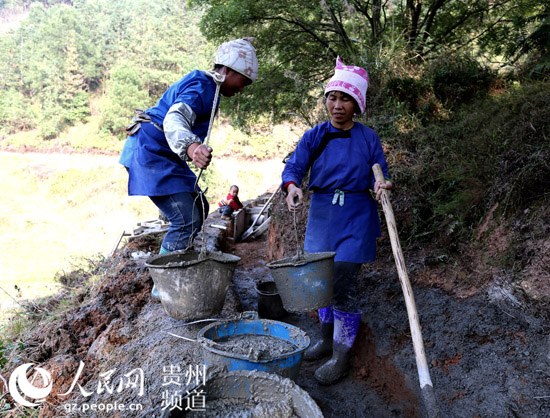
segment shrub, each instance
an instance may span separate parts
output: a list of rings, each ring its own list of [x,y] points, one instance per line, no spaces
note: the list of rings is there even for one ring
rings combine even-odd
[[[435,96],[443,103],[451,107],[468,102],[482,94],[487,93],[495,77],[492,71],[486,67],[482,66],[478,61],[466,55],[445,55],[431,64],[428,69],[429,74],[432,81],[432,86]]]

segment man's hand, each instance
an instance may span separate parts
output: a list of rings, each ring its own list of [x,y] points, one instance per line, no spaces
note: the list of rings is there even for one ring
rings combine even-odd
[[[208,147],[203,144],[195,143],[188,146],[187,153],[192,160],[195,166],[200,169],[203,169],[207,168],[211,161],[212,157],[212,148]]]

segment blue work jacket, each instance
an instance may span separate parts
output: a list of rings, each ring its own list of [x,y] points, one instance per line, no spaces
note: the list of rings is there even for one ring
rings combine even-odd
[[[207,134],[216,88],[216,84],[212,77],[202,71],[196,70],[188,74],[168,88],[156,104],[145,112],[151,117],[152,123],[142,123],[141,128],[137,133],[127,138],[119,161],[129,172],[128,195],[160,196],[183,192],[190,192],[194,191],[196,176],[185,161],[170,149],[162,129],[164,119],[168,111],[173,104],[180,103],[187,103],[196,115],[195,122],[191,129],[203,142]],[[219,104],[219,99],[216,108]]]
[[[311,167],[308,189],[313,191],[309,210],[304,249],[309,252],[319,252],[332,251],[336,252],[335,261],[362,263],[374,261],[376,250],[376,240],[381,231],[376,202],[368,191],[374,187],[374,175],[371,167],[376,163],[380,164],[385,177],[389,178],[388,166],[386,162],[380,140],[375,131],[356,121],[350,131],[342,131],[332,126],[330,122],[325,122],[307,131],[300,140],[293,154],[286,163],[282,176],[283,185],[291,181],[300,185],[307,171]],[[324,137],[329,132],[333,137],[319,156],[315,155]]]

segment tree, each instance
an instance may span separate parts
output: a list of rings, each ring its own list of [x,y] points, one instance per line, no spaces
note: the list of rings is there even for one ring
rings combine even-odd
[[[84,119],[90,114],[89,101],[91,95],[101,95],[105,89],[110,104],[102,99],[102,108],[110,110],[103,119],[109,132],[122,132],[134,107],[148,107],[173,82],[193,68],[204,68],[212,63],[207,57],[215,54],[200,34],[197,27],[200,12],[186,8],[182,3],[163,0],[152,2],[144,0],[95,0],[49,1],[10,3],[10,7],[30,7],[29,15],[17,30],[0,36],[0,86],[3,92],[9,92],[0,103],[0,125],[4,131],[39,125],[43,138],[53,138],[66,127]],[[139,78],[139,83],[121,81],[116,75],[125,66]],[[7,97],[14,101],[14,110],[1,106],[10,106]],[[116,97],[116,93],[133,95],[131,97]],[[14,115],[21,119],[15,124]],[[135,91],[137,84],[141,90]]]
[[[385,0],[324,0],[309,3],[306,8],[301,0],[270,1],[266,0],[193,0],[206,10],[200,26],[209,39],[219,41],[238,36],[255,36],[260,58],[260,81],[249,90],[263,111],[271,112],[277,118],[291,112],[305,114],[313,106],[315,93],[331,74],[334,60],[338,54],[346,61],[364,66],[378,77],[371,77],[374,81],[383,79],[396,65],[419,65],[439,57],[443,53],[467,51],[492,60],[498,59],[499,46],[511,42],[503,35],[513,27],[516,31],[537,11],[548,8],[535,0]],[[547,26],[541,25],[540,30],[525,38],[539,45],[547,38]],[[245,97],[238,99],[240,108],[247,107]],[[392,64],[387,59],[389,54],[394,55]],[[396,55],[404,59],[401,64],[396,59]],[[539,12],[538,16],[547,16],[546,12]]]

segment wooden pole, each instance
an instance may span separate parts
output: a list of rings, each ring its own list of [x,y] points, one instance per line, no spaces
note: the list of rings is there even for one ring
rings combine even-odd
[[[428,417],[439,417],[438,409],[435,401],[435,397],[428,367],[414,295],[408,275],[405,262],[398,235],[394,214],[390,200],[388,190],[382,189],[381,202],[385,217],[394,257],[397,270],[405,301],[412,338],[420,386],[425,408]],[[376,181],[385,182],[381,168],[379,164],[374,164],[373,169]]]

